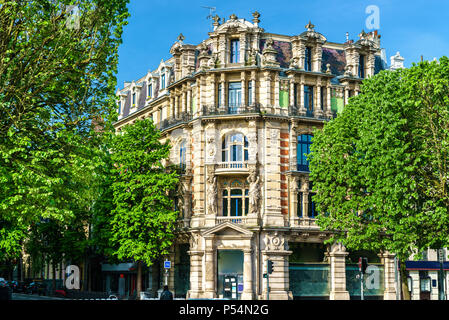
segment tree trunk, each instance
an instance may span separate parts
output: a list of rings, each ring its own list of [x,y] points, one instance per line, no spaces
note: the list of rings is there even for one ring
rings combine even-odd
[[[53,295],[56,289],[56,266],[54,262],[52,264],[52,286],[53,292],[52,291]]]
[[[410,294],[408,286],[407,275],[405,261],[400,261],[400,276],[401,280],[402,296],[402,300],[411,300]]]
[[[137,293],[137,300],[141,299],[140,298],[140,293],[142,290],[142,263],[143,262],[139,261],[137,263],[137,285],[136,289]]]

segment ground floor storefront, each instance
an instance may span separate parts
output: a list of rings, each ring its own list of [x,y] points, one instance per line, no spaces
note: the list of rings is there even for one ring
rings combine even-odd
[[[167,282],[171,291],[175,293],[175,297],[191,299],[220,299],[243,300],[263,299],[290,300],[361,300],[361,281],[357,264],[359,257],[367,257],[369,265],[363,280],[363,295],[366,300],[396,299],[396,289],[394,263],[394,257],[387,253],[361,252],[348,252],[340,245],[335,244],[331,246],[324,244],[325,234],[318,232],[293,232],[285,228],[275,228],[268,230],[246,228],[233,223],[224,223],[206,230],[190,232],[181,243],[176,244],[171,255],[167,259],[174,262],[167,274]],[[268,260],[273,261],[273,272],[266,278]]]

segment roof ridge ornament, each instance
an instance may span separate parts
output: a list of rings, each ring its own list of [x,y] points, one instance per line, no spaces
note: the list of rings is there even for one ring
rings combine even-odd
[[[259,19],[261,15],[260,14],[258,11],[256,11],[251,15],[254,17],[253,22],[257,28],[259,21],[260,23],[260,19]]]
[[[230,17],[231,22],[232,21],[235,21],[239,18],[234,14],[233,13]]]
[[[304,27],[309,31],[314,31],[315,25],[312,24],[310,20],[309,19],[309,23]]]
[[[177,39],[181,44],[185,39],[185,38],[183,34],[181,32],[177,38]]]

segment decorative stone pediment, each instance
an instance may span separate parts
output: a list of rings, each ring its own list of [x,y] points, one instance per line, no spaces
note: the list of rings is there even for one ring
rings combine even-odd
[[[229,223],[231,222],[225,222],[227,223],[220,224],[211,228],[203,233],[202,235],[203,237],[214,236],[237,236],[245,238],[250,238],[253,236],[253,232],[250,231],[235,224]]]
[[[239,19],[234,14],[229,17],[231,18],[216,28],[215,32],[227,32],[233,33],[239,31],[247,31],[250,29],[257,28],[254,24],[250,22],[243,19]]]

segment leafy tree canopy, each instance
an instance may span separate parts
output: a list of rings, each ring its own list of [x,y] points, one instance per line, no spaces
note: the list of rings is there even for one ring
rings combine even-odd
[[[98,165],[100,137],[94,129],[98,119],[115,118],[115,75],[118,57],[117,52],[128,13],[126,8],[127,0],[80,0],[76,1],[16,0],[3,2],[0,6],[0,261],[17,256],[30,227],[42,218],[74,223],[77,214],[89,209],[94,198],[95,172]]]
[[[125,126],[114,138],[111,150],[112,161],[115,165],[113,172],[114,181],[112,185],[113,195],[112,241],[117,248],[114,254],[120,259],[141,261],[149,266],[162,255],[168,254],[174,238],[174,230],[178,212],[174,211],[174,204],[171,195],[176,189],[178,181],[176,170],[170,169],[163,165],[170,152],[170,146],[168,141],[160,143],[160,133],[149,119],[137,120],[134,124]]]
[[[314,198],[322,215],[317,219],[322,228],[336,231],[330,241],[338,241],[354,251],[360,249],[377,251],[384,250],[395,253],[403,261],[427,248],[437,248],[449,245],[448,185],[449,135],[449,59],[444,57],[438,62],[423,62],[408,69],[393,71],[384,71],[363,82],[360,95],[353,97],[340,115],[325,125],[323,130],[315,132],[310,157],[311,178],[317,194]]]

